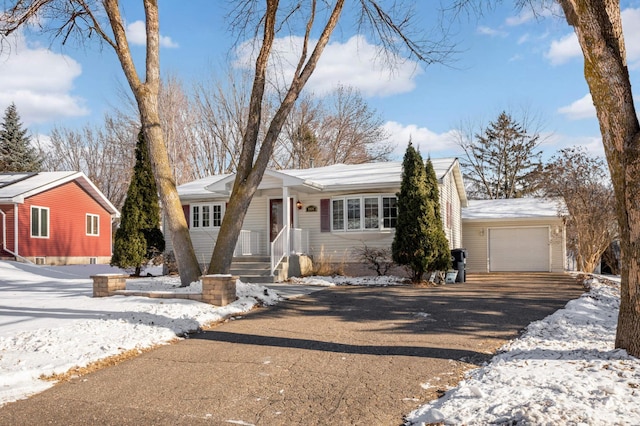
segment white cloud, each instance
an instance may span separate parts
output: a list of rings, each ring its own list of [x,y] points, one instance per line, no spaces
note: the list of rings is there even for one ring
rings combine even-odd
[[[534,19],[535,15],[531,9],[532,8],[524,8],[522,12],[518,15],[509,17],[505,20],[505,23],[510,26],[518,26],[526,23]]]
[[[588,94],[583,97],[573,102],[569,105],[559,108],[558,112],[564,115],[568,118],[572,120],[578,120],[585,119],[596,118],[596,111],[593,103],[591,94]]]
[[[492,28],[485,26],[479,26],[476,31],[478,34],[492,36],[507,37],[508,33],[504,31]]]
[[[628,64],[633,69],[640,69],[640,9],[629,8],[622,10],[621,15],[623,26],[625,44]],[[552,41],[549,49],[545,55],[550,61],[552,65],[559,65],[565,63],[573,58],[582,56],[582,52],[579,45],[576,34],[572,32],[557,40]]]
[[[552,65],[559,65],[567,62],[573,58],[582,56],[582,52],[575,33],[573,32],[562,37],[561,39],[552,41],[549,49],[545,55],[550,61]]]
[[[74,79],[82,73],[81,65],[69,56],[57,54],[47,49],[40,47],[33,48],[28,46],[22,34],[17,34],[11,41],[12,49],[1,52],[0,57],[0,107],[3,112],[10,103],[15,103],[24,124],[40,123],[63,117],[69,117],[87,115],[89,111],[84,104],[84,100],[71,94]]]
[[[128,40],[131,44],[145,46],[146,44],[146,29],[145,24],[142,20],[138,20],[127,25],[126,30],[126,35]],[[176,48],[180,46],[173,41],[170,37],[166,36],[160,35],[160,46],[168,48]]]
[[[555,154],[561,149],[573,146],[583,146],[591,155],[603,157],[605,156],[604,149],[601,136],[569,136],[569,135],[553,133],[554,134],[549,134],[542,144],[542,148],[544,148],[547,157],[550,157]]]
[[[384,128],[390,136],[390,141],[395,147],[393,152],[393,156],[401,158],[404,154],[410,139],[414,146],[419,149],[424,157],[440,152],[450,150],[459,150],[456,144],[456,140],[457,131],[453,130],[439,134],[432,131],[425,127],[419,127],[413,124],[406,125],[393,121],[389,121],[384,124]]]
[[[363,36],[354,36],[344,43],[336,42],[328,44],[314,72],[305,88],[319,95],[328,94],[339,85],[351,86],[357,89],[366,97],[378,96],[382,97],[412,91],[416,85],[414,79],[423,72],[416,62],[396,57],[396,67],[392,69],[385,63],[377,46],[370,44]],[[288,85],[292,77],[301,47],[303,39],[299,37],[276,38],[270,72],[273,79]],[[237,49],[237,59],[235,65],[242,68],[250,68],[257,52],[248,41]],[[314,41],[309,49],[313,49]]]

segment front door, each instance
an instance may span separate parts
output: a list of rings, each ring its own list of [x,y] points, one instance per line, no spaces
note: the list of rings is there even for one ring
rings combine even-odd
[[[283,199],[270,199],[269,203],[270,205],[269,223],[270,233],[270,242],[273,242],[279,233],[283,228],[284,224],[284,206]],[[293,199],[290,199],[290,226],[294,225],[293,224]]]

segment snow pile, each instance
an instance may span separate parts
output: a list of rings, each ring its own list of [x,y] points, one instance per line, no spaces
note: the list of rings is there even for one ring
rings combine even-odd
[[[147,348],[169,342],[187,333],[196,331],[205,325],[247,312],[261,304],[275,304],[280,298],[273,291],[258,285],[237,282],[238,300],[222,308],[190,300],[149,298],[130,296],[92,298],[92,281],[88,279],[60,279],[37,275],[23,266],[8,262],[0,262],[2,305],[0,309],[0,405],[52,387],[53,382],[41,380],[40,377],[64,373],[75,367],[84,367],[93,362],[131,350]],[[198,292],[202,285],[196,282],[187,288],[178,289],[180,279],[161,277],[127,280],[127,289],[138,289],[183,292]]]
[[[383,286],[402,285],[406,284],[406,279],[394,276],[376,276],[356,277],[334,276],[336,277],[324,276],[310,276],[308,277],[298,278],[292,277],[290,281],[296,284],[323,286],[357,285],[358,286]]]
[[[524,425],[551,424],[597,425],[612,424],[640,424],[640,407],[637,403],[640,396],[640,360],[629,356],[626,351],[613,349],[619,304],[619,287],[592,281],[590,292],[568,303],[565,307],[541,321],[531,323],[522,337],[505,345],[487,366],[471,371],[463,381],[443,397],[419,408],[407,416],[407,425],[435,423],[475,425],[494,424]]]

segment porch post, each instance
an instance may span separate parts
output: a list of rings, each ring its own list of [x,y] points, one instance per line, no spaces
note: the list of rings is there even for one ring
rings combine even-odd
[[[284,250],[285,256],[289,257],[290,251],[290,229],[291,217],[289,197],[289,191],[287,186],[283,186],[282,190],[283,206],[283,225],[286,229],[284,237],[285,238],[284,245]]]

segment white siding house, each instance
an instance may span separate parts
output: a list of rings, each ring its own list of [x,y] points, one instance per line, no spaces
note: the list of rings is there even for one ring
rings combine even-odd
[[[282,255],[294,253],[330,257],[333,262],[357,262],[352,250],[365,244],[370,247],[390,247],[395,234],[396,194],[401,187],[402,162],[381,162],[355,165],[339,164],[325,167],[291,170],[267,170],[246,215],[236,250],[235,256],[281,256],[275,251],[283,251]],[[199,260],[203,265],[209,262],[235,175],[219,175],[181,185],[178,190],[189,225],[191,237]],[[442,222],[451,248],[459,248],[462,244],[461,208],[468,204],[458,160],[454,158],[431,159],[439,182]]]

